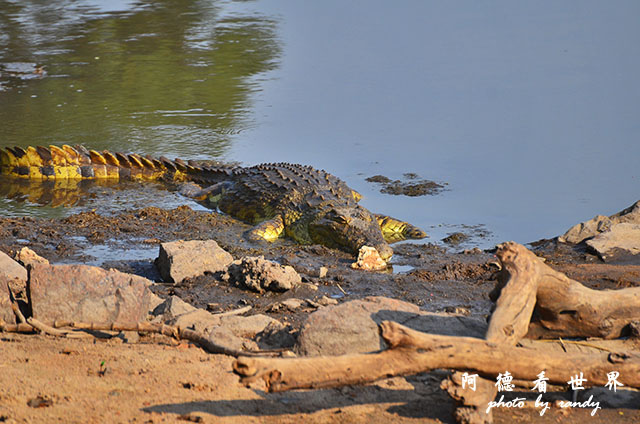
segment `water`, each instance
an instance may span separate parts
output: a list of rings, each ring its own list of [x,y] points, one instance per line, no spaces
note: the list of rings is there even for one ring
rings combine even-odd
[[[237,161],[248,165],[271,161],[303,162],[335,173],[364,195],[363,205],[374,211],[408,220],[431,233],[430,242],[471,227],[484,229],[471,243],[487,247],[506,239],[527,242],[560,234],[575,223],[598,214],[612,214],[640,199],[638,184],[640,85],[639,25],[640,3],[619,1],[614,6],[598,1],[552,2],[399,2],[271,2],[264,0],[254,2],[98,1],[0,2],[0,146],[82,143],[88,147],[175,157]],[[148,204],[172,206],[181,201],[172,193],[144,186],[129,189],[119,202],[101,201],[100,196],[72,205],[53,207],[11,197],[0,198],[0,214],[60,216],[90,207],[108,211]],[[365,178],[379,174],[398,180],[407,171],[448,185],[448,190],[434,196],[410,198],[384,194]]]

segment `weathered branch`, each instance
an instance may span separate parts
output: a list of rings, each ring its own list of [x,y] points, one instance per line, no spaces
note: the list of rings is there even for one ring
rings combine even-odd
[[[536,301],[536,295],[539,279],[535,277],[538,270],[526,255],[522,255],[519,249],[514,249],[515,243],[509,242],[499,245],[496,255],[502,263],[503,269],[509,278],[503,281],[502,289],[494,311],[491,317],[485,339],[489,342],[514,346],[527,332]],[[476,390],[462,387],[462,372],[455,372],[442,382],[441,388],[447,391],[452,398],[458,401],[460,405],[456,411],[456,416],[460,422],[471,423],[490,422],[489,412],[485,409],[486,404],[495,398],[497,389],[493,382],[485,379],[477,379]]]
[[[499,249],[497,254],[503,265],[504,271],[499,284],[494,294],[498,293],[502,285],[520,278],[530,279],[532,284],[537,284],[537,301],[534,318],[529,326],[527,338],[583,337],[600,337],[611,340],[628,334],[630,325],[635,321],[640,321],[640,287],[612,290],[594,290],[589,288],[544,264],[541,259],[523,246],[515,243],[504,243],[502,253]],[[497,305],[503,297],[501,293]]]
[[[608,382],[607,373],[614,371],[620,372],[618,381],[628,387],[640,387],[640,354],[596,352],[588,354],[572,354],[496,344],[479,339],[428,334],[415,331],[394,322],[385,321],[381,324],[382,336],[391,347],[379,353],[346,355],[334,357],[280,358],[257,358],[239,357],[234,364],[234,371],[242,376],[242,382],[247,383],[260,378],[265,380],[268,390],[273,392],[300,389],[322,388],[365,383],[392,376],[417,374],[434,369],[452,369],[472,371],[489,378],[495,378],[499,373],[510,372],[514,379],[535,380],[540,372],[545,370],[550,384],[566,384],[575,375],[582,372],[587,381],[586,385],[604,385]]]
[[[54,336],[65,337],[77,337],[86,333],[79,331],[73,331],[57,330],[61,328],[68,327],[78,330],[93,331],[133,331],[160,334],[179,340],[187,340],[193,342],[209,353],[224,354],[235,357],[242,356],[278,356],[283,352],[279,350],[247,351],[241,351],[218,344],[205,335],[196,331],[168,325],[147,323],[143,322],[130,324],[110,323],[88,323],[58,320],[54,321],[53,325],[48,325],[29,317],[27,323],[15,324],[10,324],[0,321],[0,332],[10,332],[31,333],[37,330]]]
[[[526,335],[536,302],[536,294],[540,280],[539,275],[538,259],[534,255],[535,261],[532,261],[526,253],[530,253],[527,249],[521,250],[518,245],[512,242],[508,242],[499,245],[496,255],[503,265],[503,271],[507,273],[509,278],[504,284],[499,297],[496,302],[496,307],[491,317],[485,339],[495,343],[505,343],[514,345]]]

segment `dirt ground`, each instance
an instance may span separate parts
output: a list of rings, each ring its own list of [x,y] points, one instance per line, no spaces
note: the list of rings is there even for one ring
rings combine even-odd
[[[232,371],[232,357],[207,354],[196,346],[161,336],[142,336],[137,343],[126,343],[121,338],[69,340],[47,336],[2,333],[0,343],[0,422],[99,422],[301,423],[411,423],[452,422],[453,401],[438,387],[446,369],[407,378],[392,378],[361,387],[269,394],[261,386],[243,387]],[[303,281],[317,285],[319,290],[299,289],[284,293],[258,295],[223,283],[209,274],[175,286],[157,284],[152,289],[163,298],[174,293],[195,306],[220,311],[251,304],[253,313],[265,313],[288,325],[293,337],[312,309],[302,309],[295,312],[269,311],[272,304],[290,297],[317,299],[324,295],[342,302],[372,295],[386,296],[411,302],[428,311],[453,311],[486,318],[492,305],[487,296],[494,285],[494,255],[477,249],[451,251],[432,244],[408,243],[394,245],[393,269],[380,274],[351,270],[351,255],[318,246],[299,246],[285,239],[271,244],[252,244],[241,236],[248,227],[228,217],[183,207],[172,210],[146,208],[113,216],[85,213],[59,219],[29,218],[0,218],[0,250],[10,254],[26,245],[54,263],[94,263],[103,256],[109,259],[101,265],[141,275],[156,281],[160,280],[152,260],[160,242],[182,239],[214,239],[234,256],[261,255],[293,266],[303,277]],[[640,285],[640,266],[606,265],[587,252],[547,242],[536,245],[537,253],[546,258],[548,264],[595,289],[631,287]],[[554,407],[541,417],[537,408],[495,409],[495,422],[585,423],[640,422],[640,409],[604,407],[591,417],[591,409],[562,409]],[[558,399],[570,399],[572,394],[560,391],[551,395]],[[318,273],[321,266],[328,268],[327,276],[319,277]]]

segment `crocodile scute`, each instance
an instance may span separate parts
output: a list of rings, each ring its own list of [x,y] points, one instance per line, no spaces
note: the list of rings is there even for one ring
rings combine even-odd
[[[254,226],[248,233],[249,238],[272,240],[285,236],[304,244],[315,243],[356,253],[363,245],[375,247],[383,259],[388,260],[393,252],[389,243],[409,238],[421,239],[427,235],[412,224],[386,216],[373,214],[358,203],[362,196],[335,175],[309,166],[285,163],[269,163],[249,167],[205,165],[195,162],[126,154],[89,150],[83,147],[63,145],[46,147],[16,147],[0,149],[0,174],[6,178],[25,179],[39,181],[92,180],[145,180],[190,181],[207,187],[192,196],[211,207]]]

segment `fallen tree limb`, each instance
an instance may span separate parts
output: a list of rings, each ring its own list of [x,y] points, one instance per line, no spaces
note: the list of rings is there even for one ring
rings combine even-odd
[[[539,288],[540,279],[539,277],[540,269],[534,261],[527,255],[514,242],[508,242],[499,245],[496,255],[502,264],[503,270],[503,275],[506,279],[503,284],[495,309],[491,317],[485,339],[495,343],[505,343],[514,345],[527,334],[528,329],[536,302],[536,294]],[[526,248],[526,252],[530,253]]]
[[[597,353],[574,355],[563,353],[543,351],[519,347],[499,345],[479,339],[428,334],[415,331],[394,322],[386,321],[381,324],[382,336],[391,347],[385,351],[369,354],[355,354],[332,357],[282,358],[257,358],[239,357],[234,363],[234,371],[241,376],[244,384],[263,378],[269,391],[276,392],[298,389],[324,388],[366,383],[393,376],[417,374],[435,369],[452,369],[473,371],[484,377],[495,378],[499,373],[510,372],[514,379],[534,381],[543,369],[549,379],[548,383],[565,385],[575,375],[581,373],[588,380],[584,385],[605,385],[608,381],[607,374],[613,371],[620,372],[618,381],[628,387],[640,387],[640,355],[625,353]]]
[[[498,246],[496,255],[502,264],[503,274],[508,277],[503,282],[499,298],[497,300],[495,310],[491,316],[485,338],[488,342],[513,346],[527,333],[536,302],[536,293],[538,288],[539,280],[536,276],[538,269],[517,249],[513,248],[516,243],[508,242]],[[480,378],[476,380],[475,390],[462,385],[463,377],[461,372],[456,372],[441,382],[441,388],[447,391],[449,395],[459,403],[455,415],[458,422],[471,423],[491,422],[490,412],[486,409],[487,403],[494,399],[497,393],[495,382]]]
[[[209,353],[224,354],[235,357],[244,356],[280,356],[284,350],[245,351],[241,351],[218,344],[205,335],[196,331],[168,325],[147,323],[143,322],[130,324],[110,323],[88,323],[58,320],[54,321],[53,325],[47,325],[33,318],[28,318],[26,323],[16,324],[8,324],[0,319],[0,332],[8,332],[31,333],[38,331],[55,336],[76,338],[85,335],[84,331],[133,331],[160,334],[179,340],[187,340],[193,342]],[[65,327],[73,328],[77,331],[58,330]]]
[[[492,295],[494,301],[499,294],[498,303],[502,297],[501,291],[505,289],[508,281],[523,278],[530,279],[532,284],[537,284],[537,300],[533,319],[528,328],[526,338],[593,337],[612,339],[627,335],[631,332],[631,325],[640,321],[640,287],[611,290],[594,290],[589,288],[544,264],[541,259],[522,245],[510,242],[502,245],[497,254],[503,265],[503,271],[498,284]]]

